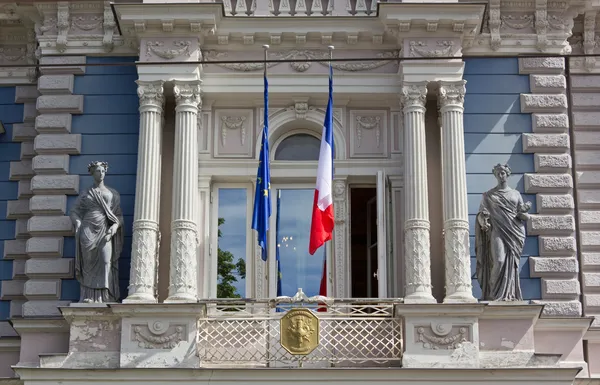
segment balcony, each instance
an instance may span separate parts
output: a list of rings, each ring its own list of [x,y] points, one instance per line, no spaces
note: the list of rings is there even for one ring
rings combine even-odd
[[[223,0],[226,16],[269,16],[284,17],[297,16],[304,17],[309,16],[313,17],[326,16],[376,16],[377,10],[377,0],[268,0],[270,1],[262,0]]]

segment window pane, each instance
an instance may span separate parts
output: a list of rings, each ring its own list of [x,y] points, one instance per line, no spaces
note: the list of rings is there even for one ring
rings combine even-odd
[[[299,288],[302,288],[305,294],[310,297],[319,294],[320,285],[323,272],[325,252],[325,246],[321,247],[313,256],[308,253],[312,210],[314,195],[314,189],[281,189],[277,191],[279,200],[277,204],[276,212],[278,225],[276,229],[276,244],[279,253],[281,273],[280,277],[282,290],[281,295],[286,296],[294,296]]]
[[[218,190],[218,237],[217,298],[237,298],[246,296],[246,270],[247,202],[247,189],[222,188]]]
[[[320,139],[308,134],[297,134],[286,138],[277,146],[274,159],[277,160],[288,160],[307,161],[318,160],[320,148]]]

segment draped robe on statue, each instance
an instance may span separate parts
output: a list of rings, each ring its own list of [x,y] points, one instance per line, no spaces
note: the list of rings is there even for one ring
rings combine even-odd
[[[525,212],[521,194],[513,189],[493,189],[484,193],[475,225],[476,251],[477,263],[476,272],[477,278],[482,290],[482,300],[522,300],[519,276],[519,266],[525,240],[525,229],[523,221],[518,217],[519,213]],[[482,230],[481,221],[487,221],[491,228],[487,231]]]
[[[103,302],[117,302],[120,295],[119,290],[118,261],[123,245],[123,220],[119,193],[115,190],[108,187],[103,188],[91,187],[83,191],[79,196],[71,212],[71,216],[73,220],[77,219],[81,220],[81,226],[76,238],[75,276],[81,286],[80,301]],[[118,229],[108,242],[104,239],[110,227],[115,223],[118,224]]]

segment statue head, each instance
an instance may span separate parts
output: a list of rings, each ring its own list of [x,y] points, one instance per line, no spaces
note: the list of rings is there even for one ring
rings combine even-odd
[[[98,183],[103,181],[106,173],[108,169],[108,164],[107,162],[97,161],[92,161],[88,166],[88,172],[93,176],[94,180]]]
[[[501,165],[503,164],[497,164],[492,170],[494,175],[500,184],[501,183],[505,183],[510,176],[512,172],[510,168],[507,164]]]

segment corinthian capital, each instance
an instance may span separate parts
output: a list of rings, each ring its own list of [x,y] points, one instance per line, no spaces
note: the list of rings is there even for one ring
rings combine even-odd
[[[164,96],[163,81],[154,81],[150,82],[137,80],[136,83],[138,84],[137,93],[140,100],[140,106],[149,105],[155,105],[161,107],[164,103]]]
[[[197,107],[201,104],[201,92],[200,81],[174,81],[174,94],[177,107],[178,106],[187,105]]]
[[[427,92],[427,82],[420,82],[416,83],[404,83],[402,87],[401,95],[401,102],[405,109],[410,108],[425,108]]]
[[[452,106],[458,106],[462,107],[464,103],[464,99],[466,92],[466,80],[454,81],[456,82],[440,81],[439,84],[439,104],[441,108]]]

